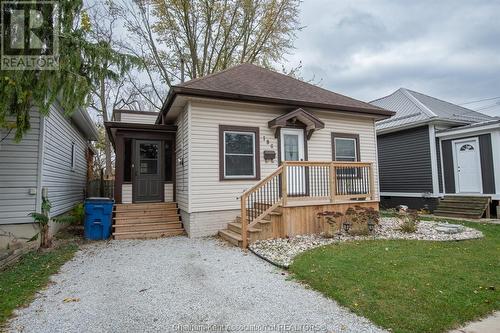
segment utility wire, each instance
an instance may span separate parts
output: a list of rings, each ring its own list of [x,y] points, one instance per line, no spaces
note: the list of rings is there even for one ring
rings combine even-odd
[[[464,105],[476,103],[484,101],[494,100],[496,99],[500,99],[500,96],[496,96],[498,97],[485,98],[485,99],[476,100],[463,103],[457,105]]]
[[[497,102],[497,103],[490,105],[479,108],[474,111],[480,111],[496,107],[500,106],[500,102]]]

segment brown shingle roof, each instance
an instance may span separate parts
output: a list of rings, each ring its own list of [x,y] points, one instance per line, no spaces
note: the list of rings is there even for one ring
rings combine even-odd
[[[389,116],[394,113],[373,105],[347,97],[285,75],[251,64],[241,64],[223,71],[188,81],[177,86],[173,86],[167,98],[165,107],[168,108],[168,99],[173,98],[175,94],[186,94],[225,98],[300,106],[368,113],[384,116]]]

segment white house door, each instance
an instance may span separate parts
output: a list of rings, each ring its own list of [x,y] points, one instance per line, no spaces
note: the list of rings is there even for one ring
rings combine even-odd
[[[304,161],[305,157],[304,136],[304,131],[300,129],[281,128],[281,159],[284,161]],[[287,189],[288,195],[294,196],[305,195],[306,193],[306,176],[305,168],[300,166],[291,166],[287,168]]]
[[[479,143],[477,138],[473,139],[454,141],[455,165],[455,172],[457,189],[457,193],[482,193],[481,164],[480,165]]]

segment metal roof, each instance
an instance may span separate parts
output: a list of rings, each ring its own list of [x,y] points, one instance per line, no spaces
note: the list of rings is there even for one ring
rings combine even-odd
[[[445,129],[438,130],[437,133],[444,133],[451,132],[459,130],[474,129],[479,129],[488,126],[494,125],[498,125],[499,128],[500,126],[500,119],[496,118],[497,119],[494,118],[493,120],[475,123],[464,126],[457,127]]]
[[[392,94],[370,102],[372,104],[388,110],[395,111],[396,115],[388,119],[377,122],[377,130],[401,127],[432,120],[468,124],[493,120],[494,118],[486,115],[430,96],[404,88],[400,88]]]

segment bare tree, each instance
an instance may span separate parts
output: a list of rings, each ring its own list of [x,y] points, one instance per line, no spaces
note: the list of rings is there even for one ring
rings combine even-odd
[[[181,71],[181,58],[185,64],[186,76],[192,79],[219,71],[240,63],[253,63],[268,67],[273,67],[282,62],[284,58],[293,48],[293,42],[300,27],[298,20],[300,0],[135,0],[121,2],[120,13],[129,34],[128,41],[125,46],[128,51],[143,60],[144,75],[148,82],[140,87],[137,81],[133,83],[143,97],[159,109],[165,95],[164,91],[174,83],[180,81]]]
[[[98,74],[95,77],[92,88],[93,97],[89,106],[95,110],[102,119],[103,123],[109,121],[113,110],[124,101],[126,80],[129,71],[135,66],[140,66],[140,62],[133,56],[128,55],[122,47],[118,37],[119,35],[116,31],[116,26],[119,19],[118,9],[111,0],[105,3],[98,3],[88,9],[90,24],[89,38],[95,43],[108,46],[104,50],[113,50],[113,54],[100,58],[103,60],[98,63],[99,68],[95,70]],[[112,176],[112,153],[111,144],[106,132],[104,132],[105,177],[108,178]],[[95,57],[101,56],[97,51]],[[127,100],[134,96],[128,95]]]

